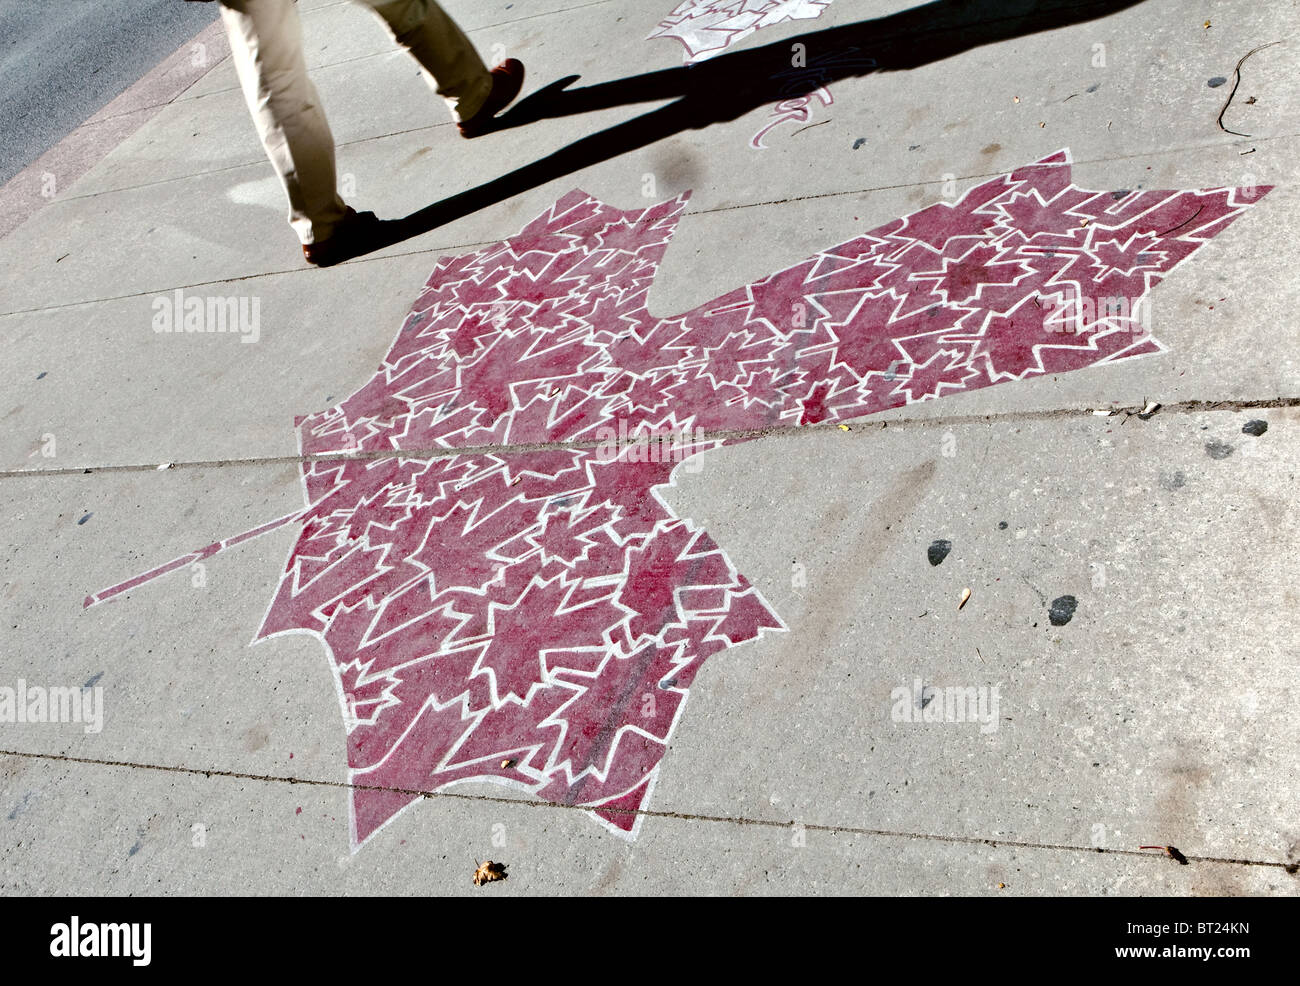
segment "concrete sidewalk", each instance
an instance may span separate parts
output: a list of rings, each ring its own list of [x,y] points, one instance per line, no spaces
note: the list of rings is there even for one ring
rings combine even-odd
[[[325,271],[305,267],[226,58],[0,242],[0,338],[7,356],[0,400],[0,689],[65,688],[102,700],[102,724],[7,722],[0,690],[0,891],[16,894],[1297,894],[1297,506],[1300,260],[1300,50],[1291,3],[1061,2],[1045,30],[1005,10],[960,28],[990,41],[933,61],[891,37],[901,0],[694,4],[696,17],[674,26],[672,1],[445,2],[487,59],[513,55],[528,65],[526,95],[570,75],[584,87],[777,45],[829,73],[808,94],[675,134],[530,188],[367,257]],[[347,2],[300,0],[311,68],[333,127],[347,199],[399,219],[669,103],[618,103],[462,141],[408,57],[393,49],[370,13]],[[1088,258],[1098,288],[1161,276],[1124,327],[1053,363],[1062,336],[1023,337],[995,353],[973,314],[927,327],[934,359],[904,340],[893,358],[850,369],[844,341],[881,294],[984,315],[1058,254]],[[557,435],[565,414],[613,425],[623,393],[708,450],[676,466],[611,474],[591,430]],[[918,215],[979,218],[965,194],[1013,175],[992,253],[926,243]],[[155,332],[157,316],[188,296],[256,311],[256,332]],[[447,468],[416,550],[385,568],[416,501],[384,469],[421,483]],[[758,312],[759,285],[772,285],[806,342]],[[466,421],[471,366],[504,415]],[[635,370],[648,338],[696,376]],[[83,609],[83,600],[176,558],[177,570]],[[435,614],[455,625],[443,645],[403,651]],[[1053,218],[1049,187],[1106,193]],[[1169,228],[1140,225],[1150,191],[1233,191],[1150,201]],[[505,883],[471,887],[476,859],[507,863]],[[216,553],[199,550],[286,516],[285,525]],[[588,250],[567,277],[545,280],[546,259]],[[355,499],[304,516],[345,475]],[[457,378],[455,391],[412,369],[424,355]],[[940,26],[970,6],[936,2],[921,21]],[[766,279],[818,257],[809,281]],[[565,590],[541,617],[527,607],[550,586]],[[350,615],[378,615],[345,651]],[[404,351],[436,328],[447,350]],[[648,653],[643,679],[606,683]],[[564,342],[528,342],[547,317]],[[967,697],[986,715],[944,719]],[[576,462],[593,484],[558,487]],[[564,369],[510,377],[532,359]],[[688,341],[720,324],[717,350]],[[367,649],[384,624],[401,644]],[[311,596],[345,567],[352,583]],[[1176,846],[1191,862],[1179,865],[1150,846]],[[1025,370],[999,370],[1011,349]]]

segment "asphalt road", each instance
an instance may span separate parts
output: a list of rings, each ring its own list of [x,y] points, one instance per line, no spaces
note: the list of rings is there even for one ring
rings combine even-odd
[[[167,0],[0,0],[0,119],[0,184],[6,181],[129,86],[217,16],[217,4]]]

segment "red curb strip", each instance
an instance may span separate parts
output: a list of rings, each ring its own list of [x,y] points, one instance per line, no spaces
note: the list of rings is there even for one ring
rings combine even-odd
[[[229,55],[229,44],[219,19],[201,31],[0,188],[0,239],[8,235],[69,188],[118,146]],[[54,194],[50,194],[47,176],[54,176]],[[203,56],[197,66],[194,61],[201,50]]]

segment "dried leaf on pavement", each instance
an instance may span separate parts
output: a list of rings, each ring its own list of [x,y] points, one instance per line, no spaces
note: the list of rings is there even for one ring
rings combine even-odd
[[[488,860],[478,865],[473,877],[474,886],[480,886],[487,883],[506,879],[508,875],[504,864]]]

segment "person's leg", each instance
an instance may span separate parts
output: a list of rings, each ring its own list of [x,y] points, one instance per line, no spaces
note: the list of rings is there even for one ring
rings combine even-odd
[[[337,192],[334,142],[316,90],[307,73],[302,44],[301,26],[292,0],[221,0],[221,14],[231,43],[232,57],[248,107],[267,153],[285,189],[290,209],[289,221],[303,244],[319,243],[327,239],[349,211]]]
[[[407,50],[420,65],[431,88],[444,98],[457,122],[469,121],[482,108],[493,88],[492,77],[471,42],[435,0],[358,0],[374,9],[384,22],[396,43]]]

